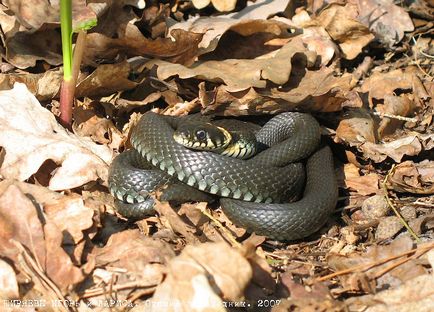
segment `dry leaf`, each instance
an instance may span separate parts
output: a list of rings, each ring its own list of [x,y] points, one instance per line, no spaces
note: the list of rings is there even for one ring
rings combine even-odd
[[[171,31],[172,38],[159,38],[152,40],[144,37],[138,28],[132,24],[127,24],[124,30],[124,33],[117,38],[111,38],[99,33],[92,33],[87,35],[87,44],[83,59],[86,64],[91,64],[96,59],[112,59],[116,57],[120,54],[130,56],[153,56],[163,58],[170,61],[188,65],[192,63],[197,55],[199,42],[202,38],[202,34],[189,32],[179,29],[175,29]]]
[[[55,203],[44,205],[44,211],[47,215],[47,218],[55,224],[59,230],[67,232],[68,234],[63,242],[65,244],[78,244],[83,238],[83,231],[89,229],[93,224],[94,210],[84,205],[83,199],[78,196],[65,196],[54,204]]]
[[[29,249],[40,264],[45,265],[46,258],[43,231],[43,227],[38,217],[36,209],[30,200],[14,185],[10,185],[0,197],[0,219],[2,231],[0,233],[0,254],[16,262],[19,251],[12,241],[18,241]]]
[[[248,6],[239,12],[228,14],[222,17],[193,17],[184,22],[177,23],[168,30],[178,29],[182,29],[186,31],[203,34],[203,38],[199,44],[199,55],[213,51],[217,46],[220,39],[227,30],[232,30],[244,36],[250,35],[256,32],[270,32],[278,35],[284,33],[289,26],[277,21],[267,21],[266,19],[270,16],[286,10],[289,0],[276,0],[272,1],[264,0],[258,0]],[[268,27],[263,27],[263,25],[268,25]],[[238,23],[241,23],[238,28]]]
[[[287,82],[291,73],[291,59],[296,53],[304,54],[308,60],[314,60],[315,56],[305,48],[300,40],[293,40],[280,49],[274,56],[267,58],[259,58],[251,60],[243,60],[231,59],[220,61],[208,61],[196,64],[190,68],[177,64],[156,60],[148,62],[146,66],[150,68],[157,66],[157,74],[159,79],[164,80],[177,74],[181,80],[193,77],[204,79],[209,81],[222,82],[226,84],[226,90],[231,91],[238,91],[253,87],[264,88],[268,80],[276,84],[281,85]]]
[[[63,77],[63,73],[59,70],[51,70],[45,72],[41,74],[37,74],[27,73],[25,75],[21,74],[12,73],[6,74],[0,74],[0,80],[1,90],[8,90],[12,89],[15,82],[20,82],[25,84],[29,90],[37,99],[41,101],[45,101],[53,99],[59,92],[61,81]]]
[[[158,284],[162,281],[164,272],[163,268],[166,266],[168,261],[175,255],[169,245],[160,240],[156,240],[145,236],[138,230],[126,230],[112,235],[104,248],[99,248],[94,251],[97,266],[117,267],[126,270],[127,274],[122,275],[121,281],[129,281],[133,280],[144,286],[153,286]]]
[[[72,261],[69,255],[61,248],[63,237],[61,230],[57,227],[55,223],[48,219],[44,225],[44,233],[46,256],[46,273],[50,278],[62,291],[66,291],[70,287],[84,280],[85,277],[83,271],[79,268],[73,265]],[[87,265],[91,265],[90,261]]]
[[[383,73],[384,72],[374,72],[370,77],[366,79],[361,87],[361,92],[369,94],[369,98],[370,108],[374,107],[375,100],[384,99],[385,96],[390,95],[394,95],[401,90],[411,90],[417,99],[426,99],[430,97],[417,75],[415,68],[409,67],[404,70],[399,69]]]
[[[284,299],[280,301],[274,307],[271,311],[274,312],[297,311],[331,311],[329,312],[339,311],[343,308],[342,303],[333,299],[327,286],[323,284],[317,283],[310,287],[306,287],[303,285],[298,283],[292,278],[291,274],[284,274],[282,277],[282,284],[287,288],[290,293],[289,299]]]
[[[368,113],[361,109],[354,109],[346,112],[339,124],[336,130],[336,135],[335,142],[343,141],[347,143],[351,146],[358,145],[361,143],[370,142],[376,142],[375,131],[375,124],[373,119]]]
[[[158,286],[150,302],[151,311],[161,311],[161,308],[157,308],[157,303],[166,304],[165,311],[206,311],[206,309],[211,309],[208,311],[225,311],[222,300],[222,298],[232,301],[238,300],[241,298],[243,291],[252,275],[252,270],[247,260],[241,256],[242,255],[224,243],[206,243],[198,246],[187,246],[180,255],[174,258],[169,264],[168,268],[169,270],[168,275],[163,283]]]
[[[83,271],[79,268],[74,266],[70,258],[67,254],[61,247],[63,234],[51,220],[47,219],[42,223],[38,216],[40,213],[31,201],[15,186],[11,185],[0,197],[0,212],[3,231],[0,234],[0,253],[2,257],[6,257],[15,263],[16,270],[20,268],[20,263],[17,258],[20,251],[14,242],[18,242],[26,247],[35,259],[40,267],[57,286],[64,291],[70,286],[81,282],[84,278]]]
[[[324,68],[322,70],[314,71],[307,71],[303,77],[291,77],[289,83],[291,86],[286,87],[287,91],[282,88],[272,89],[271,92],[265,90],[263,91],[253,88],[237,92],[228,92],[225,87],[221,86],[214,90],[207,92],[208,98],[201,98],[201,103],[204,108],[202,113],[214,113],[220,115],[234,116],[258,114],[275,114],[287,111],[298,109],[309,111],[322,111],[327,112],[340,110],[347,102],[347,97],[351,97],[351,93],[345,92],[349,89],[350,76],[334,77],[330,69]],[[319,85],[317,81],[322,81]],[[296,87],[292,88],[293,83]]]
[[[426,312],[434,310],[434,276],[431,274],[424,274],[410,279],[403,284],[395,288],[385,290],[373,295],[368,295],[352,299],[349,309],[360,309],[360,307],[364,307],[364,311],[369,312],[386,312],[390,311],[399,312],[415,311]]]
[[[415,102],[410,99],[407,95],[398,96],[388,95],[384,95],[384,104],[379,104],[376,106],[376,110],[383,114],[387,114],[406,117],[412,114],[416,107]],[[389,134],[395,133],[395,130],[400,128],[404,122],[399,120],[383,117],[380,122],[378,129],[379,138],[382,138]]]
[[[434,134],[417,134],[402,137],[393,141],[381,144],[376,144],[369,142],[363,144],[358,148],[364,153],[365,157],[369,158],[376,162],[381,162],[388,157],[392,158],[394,161],[399,163],[405,155],[409,156],[413,156],[417,155],[422,151],[426,151],[430,150],[434,148]]]
[[[12,178],[24,181],[37,171],[46,160],[50,159],[61,166],[55,171],[50,179],[49,188],[53,190],[62,190],[80,186],[88,182],[100,179],[106,182],[108,166],[112,157],[112,153],[107,147],[95,144],[88,139],[78,137],[68,132],[58,124],[53,115],[47,110],[43,108],[23,84],[16,83],[13,90],[7,91],[0,91],[0,145],[7,151],[0,169],[0,174],[5,178]]]
[[[406,192],[418,194],[434,194],[434,162],[427,159],[419,163],[415,163],[411,161],[407,161],[402,163],[395,167],[393,174],[389,177],[388,182],[388,187],[390,187],[396,191],[401,192]]]
[[[342,6],[338,4],[331,4],[322,11],[314,22],[318,23],[324,27],[334,41],[337,42],[343,53],[345,58],[351,60],[357,57],[365,46],[374,39],[374,35],[370,32],[368,28],[356,20],[351,6]]]
[[[348,188],[355,190],[358,194],[363,195],[369,195],[378,193],[379,189],[379,176],[375,173],[369,173],[365,175],[360,175],[359,170],[355,165],[349,163],[344,165],[345,183]]]
[[[357,275],[357,270],[355,275],[344,275],[340,277],[343,286],[350,290],[358,290],[365,283],[360,279],[367,279],[366,281],[375,283],[377,288],[380,290],[384,283],[393,283],[392,287],[401,285],[404,282],[416,276],[425,274],[426,270],[421,264],[416,261],[409,261],[393,268],[393,264],[398,262],[402,258],[398,258],[386,262],[380,265],[375,266],[365,271],[364,275]],[[327,261],[331,268],[336,271],[343,270],[371,263],[397,255],[410,250],[413,248],[413,242],[409,236],[402,236],[392,242],[390,245],[373,245],[367,249],[365,253],[354,253],[348,256],[336,255],[331,255],[327,257]],[[378,276],[377,273],[389,267],[392,269]],[[375,289],[369,290],[374,291]],[[367,289],[362,290],[367,291]]]
[[[104,117],[97,113],[98,103],[91,103],[88,105],[85,104],[81,105],[77,101],[73,110],[74,122],[72,126],[75,133],[80,136],[85,137],[90,137],[95,142],[108,145],[111,149],[119,151],[121,146],[125,143],[126,138],[122,134],[113,124],[112,120]]]
[[[57,28],[59,28],[59,2],[53,2],[38,0],[29,1],[15,0],[9,0],[2,8],[0,23],[5,30],[5,37],[6,59],[17,67],[21,68],[34,67],[38,60],[43,60],[53,65],[60,65],[62,62],[61,39]],[[95,13],[88,8],[84,0],[77,0],[72,2],[73,25],[97,19]],[[15,13],[15,16],[10,16],[11,12]]]
[[[372,31],[375,33],[377,39],[385,45],[391,47],[403,39],[404,32],[409,32],[414,30],[414,27],[409,15],[404,7],[399,6],[394,3],[393,0],[366,0],[360,1],[356,1],[359,8],[360,14],[358,20],[367,26]]]
[[[139,84],[128,79],[131,71],[131,65],[126,61],[115,64],[103,64],[97,67],[95,71],[78,83],[76,91],[76,97],[80,98],[85,96],[89,97],[106,96],[120,91],[132,89]]]

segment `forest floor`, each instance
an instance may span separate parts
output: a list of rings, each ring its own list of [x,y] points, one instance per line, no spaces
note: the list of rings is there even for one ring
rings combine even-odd
[[[2,51],[0,105],[0,289],[0,311],[424,311],[434,311],[434,98],[434,4],[432,0],[403,1],[379,0],[333,2],[315,1],[301,2],[259,0],[251,2],[231,0],[195,1],[100,1],[85,6],[85,1],[74,1],[74,23],[96,17],[99,24],[88,32],[76,93],[71,131],[59,125],[59,91],[63,73],[58,9],[42,0],[9,1],[1,6]],[[190,203],[175,207],[157,201],[155,215],[134,223],[118,215],[107,187],[108,168],[114,156],[130,147],[129,136],[140,116],[148,111],[181,116],[197,112],[222,116],[248,116],[248,120],[294,110],[312,113],[321,124],[323,135],[334,153],[340,197],[335,211],[321,231],[300,241],[276,242],[234,226],[217,205]]]

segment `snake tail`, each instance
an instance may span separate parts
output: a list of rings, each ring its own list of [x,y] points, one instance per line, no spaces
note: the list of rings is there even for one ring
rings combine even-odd
[[[334,170],[332,153],[329,147],[324,147],[315,153],[308,159],[306,167],[307,173],[307,180],[302,199],[296,202],[280,204],[270,204],[252,203],[224,198],[220,200],[221,206],[224,212],[235,224],[259,235],[263,235],[276,240],[293,240],[303,238],[308,236],[319,230],[326,222],[330,214],[334,209],[336,205],[338,196],[338,188]]]

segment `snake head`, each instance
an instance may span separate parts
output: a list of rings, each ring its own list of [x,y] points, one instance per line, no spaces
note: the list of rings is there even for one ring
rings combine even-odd
[[[212,124],[203,122],[195,123],[194,122],[181,124],[175,131],[173,137],[176,142],[190,149],[206,151],[217,151],[226,148],[232,140],[231,134],[225,129]]]

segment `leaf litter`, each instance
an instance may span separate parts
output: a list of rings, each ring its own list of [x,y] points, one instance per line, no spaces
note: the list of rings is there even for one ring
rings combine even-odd
[[[389,1],[306,2],[303,6],[285,0],[248,2],[231,0],[157,2],[144,0],[89,3],[74,1],[74,23],[96,16],[99,24],[87,35],[87,46],[77,86],[73,133],[58,125],[58,96],[62,73],[57,3],[38,1],[9,1],[0,8],[3,54],[0,79],[0,295],[4,311],[275,311],[430,311],[434,309],[434,234],[433,95],[432,3],[423,0],[399,4]],[[324,136],[334,152],[340,191],[339,205],[324,228],[312,236],[296,242],[274,242],[234,226],[215,203],[188,203],[178,207],[157,201],[155,216],[133,223],[117,215],[107,188],[107,170],[114,155],[129,147],[128,135],[141,114],[149,110],[176,115],[198,112],[229,116],[263,116],[293,110],[311,112],[321,123]]]

